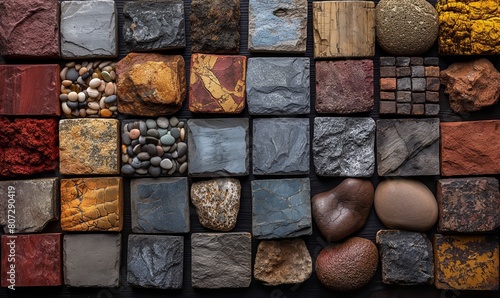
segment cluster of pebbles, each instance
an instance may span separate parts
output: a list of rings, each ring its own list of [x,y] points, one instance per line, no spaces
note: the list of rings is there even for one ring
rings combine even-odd
[[[162,175],[173,175],[176,173],[182,174],[186,173],[188,165],[187,158],[187,151],[185,122],[178,120],[175,116],[169,119],[165,117],[160,117],[156,119],[136,120],[124,124],[122,130],[122,159],[123,165],[121,171],[124,175],[132,176],[135,175],[149,175],[155,177]]]
[[[115,67],[116,63],[109,61],[96,61],[94,62],[85,62],[79,63],[71,62],[67,63],[60,73],[61,83],[61,91],[60,98],[62,110],[67,118],[82,117],[89,117],[93,118],[102,117],[108,118],[117,116],[116,77]]]

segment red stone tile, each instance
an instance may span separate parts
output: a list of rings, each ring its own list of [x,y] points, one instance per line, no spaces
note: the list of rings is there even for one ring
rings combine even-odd
[[[394,78],[381,78],[380,81],[380,90],[389,91],[395,91],[396,89],[396,79]]]
[[[395,100],[396,98],[396,94],[393,92],[380,92],[380,99],[383,100]]]

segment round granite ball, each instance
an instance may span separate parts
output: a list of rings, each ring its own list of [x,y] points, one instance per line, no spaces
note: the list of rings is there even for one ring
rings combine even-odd
[[[431,48],[438,36],[438,14],[432,4],[425,0],[381,0],[376,8],[376,28],[377,40],[380,46],[387,52],[393,55],[405,55],[407,56],[423,54]]]

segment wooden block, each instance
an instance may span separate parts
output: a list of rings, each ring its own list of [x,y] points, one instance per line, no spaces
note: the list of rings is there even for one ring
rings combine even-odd
[[[322,1],[320,2],[313,2],[314,51],[314,58],[353,57],[373,57],[375,54],[375,3],[371,1]]]

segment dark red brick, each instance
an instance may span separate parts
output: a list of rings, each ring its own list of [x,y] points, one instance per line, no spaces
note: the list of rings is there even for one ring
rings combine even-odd
[[[395,92],[380,92],[380,99],[383,100],[395,100],[396,98],[396,96]]]
[[[439,102],[439,92],[427,91],[425,93],[425,97],[426,101],[431,102],[435,102],[435,103]]]
[[[426,99],[426,94],[422,92],[423,93],[417,92],[413,92],[412,95],[412,103],[425,103]]]
[[[380,76],[383,77],[395,77],[396,75],[396,67],[392,66],[393,67],[381,67],[380,70]]]
[[[431,91],[439,91],[440,85],[440,79],[438,78],[433,77],[429,77],[427,78],[426,79],[426,90]]]
[[[396,70],[396,76],[399,77],[410,77],[411,75],[411,68],[409,67],[398,67]]]
[[[424,115],[425,113],[425,108],[424,104],[413,104],[411,114],[414,115]]]

